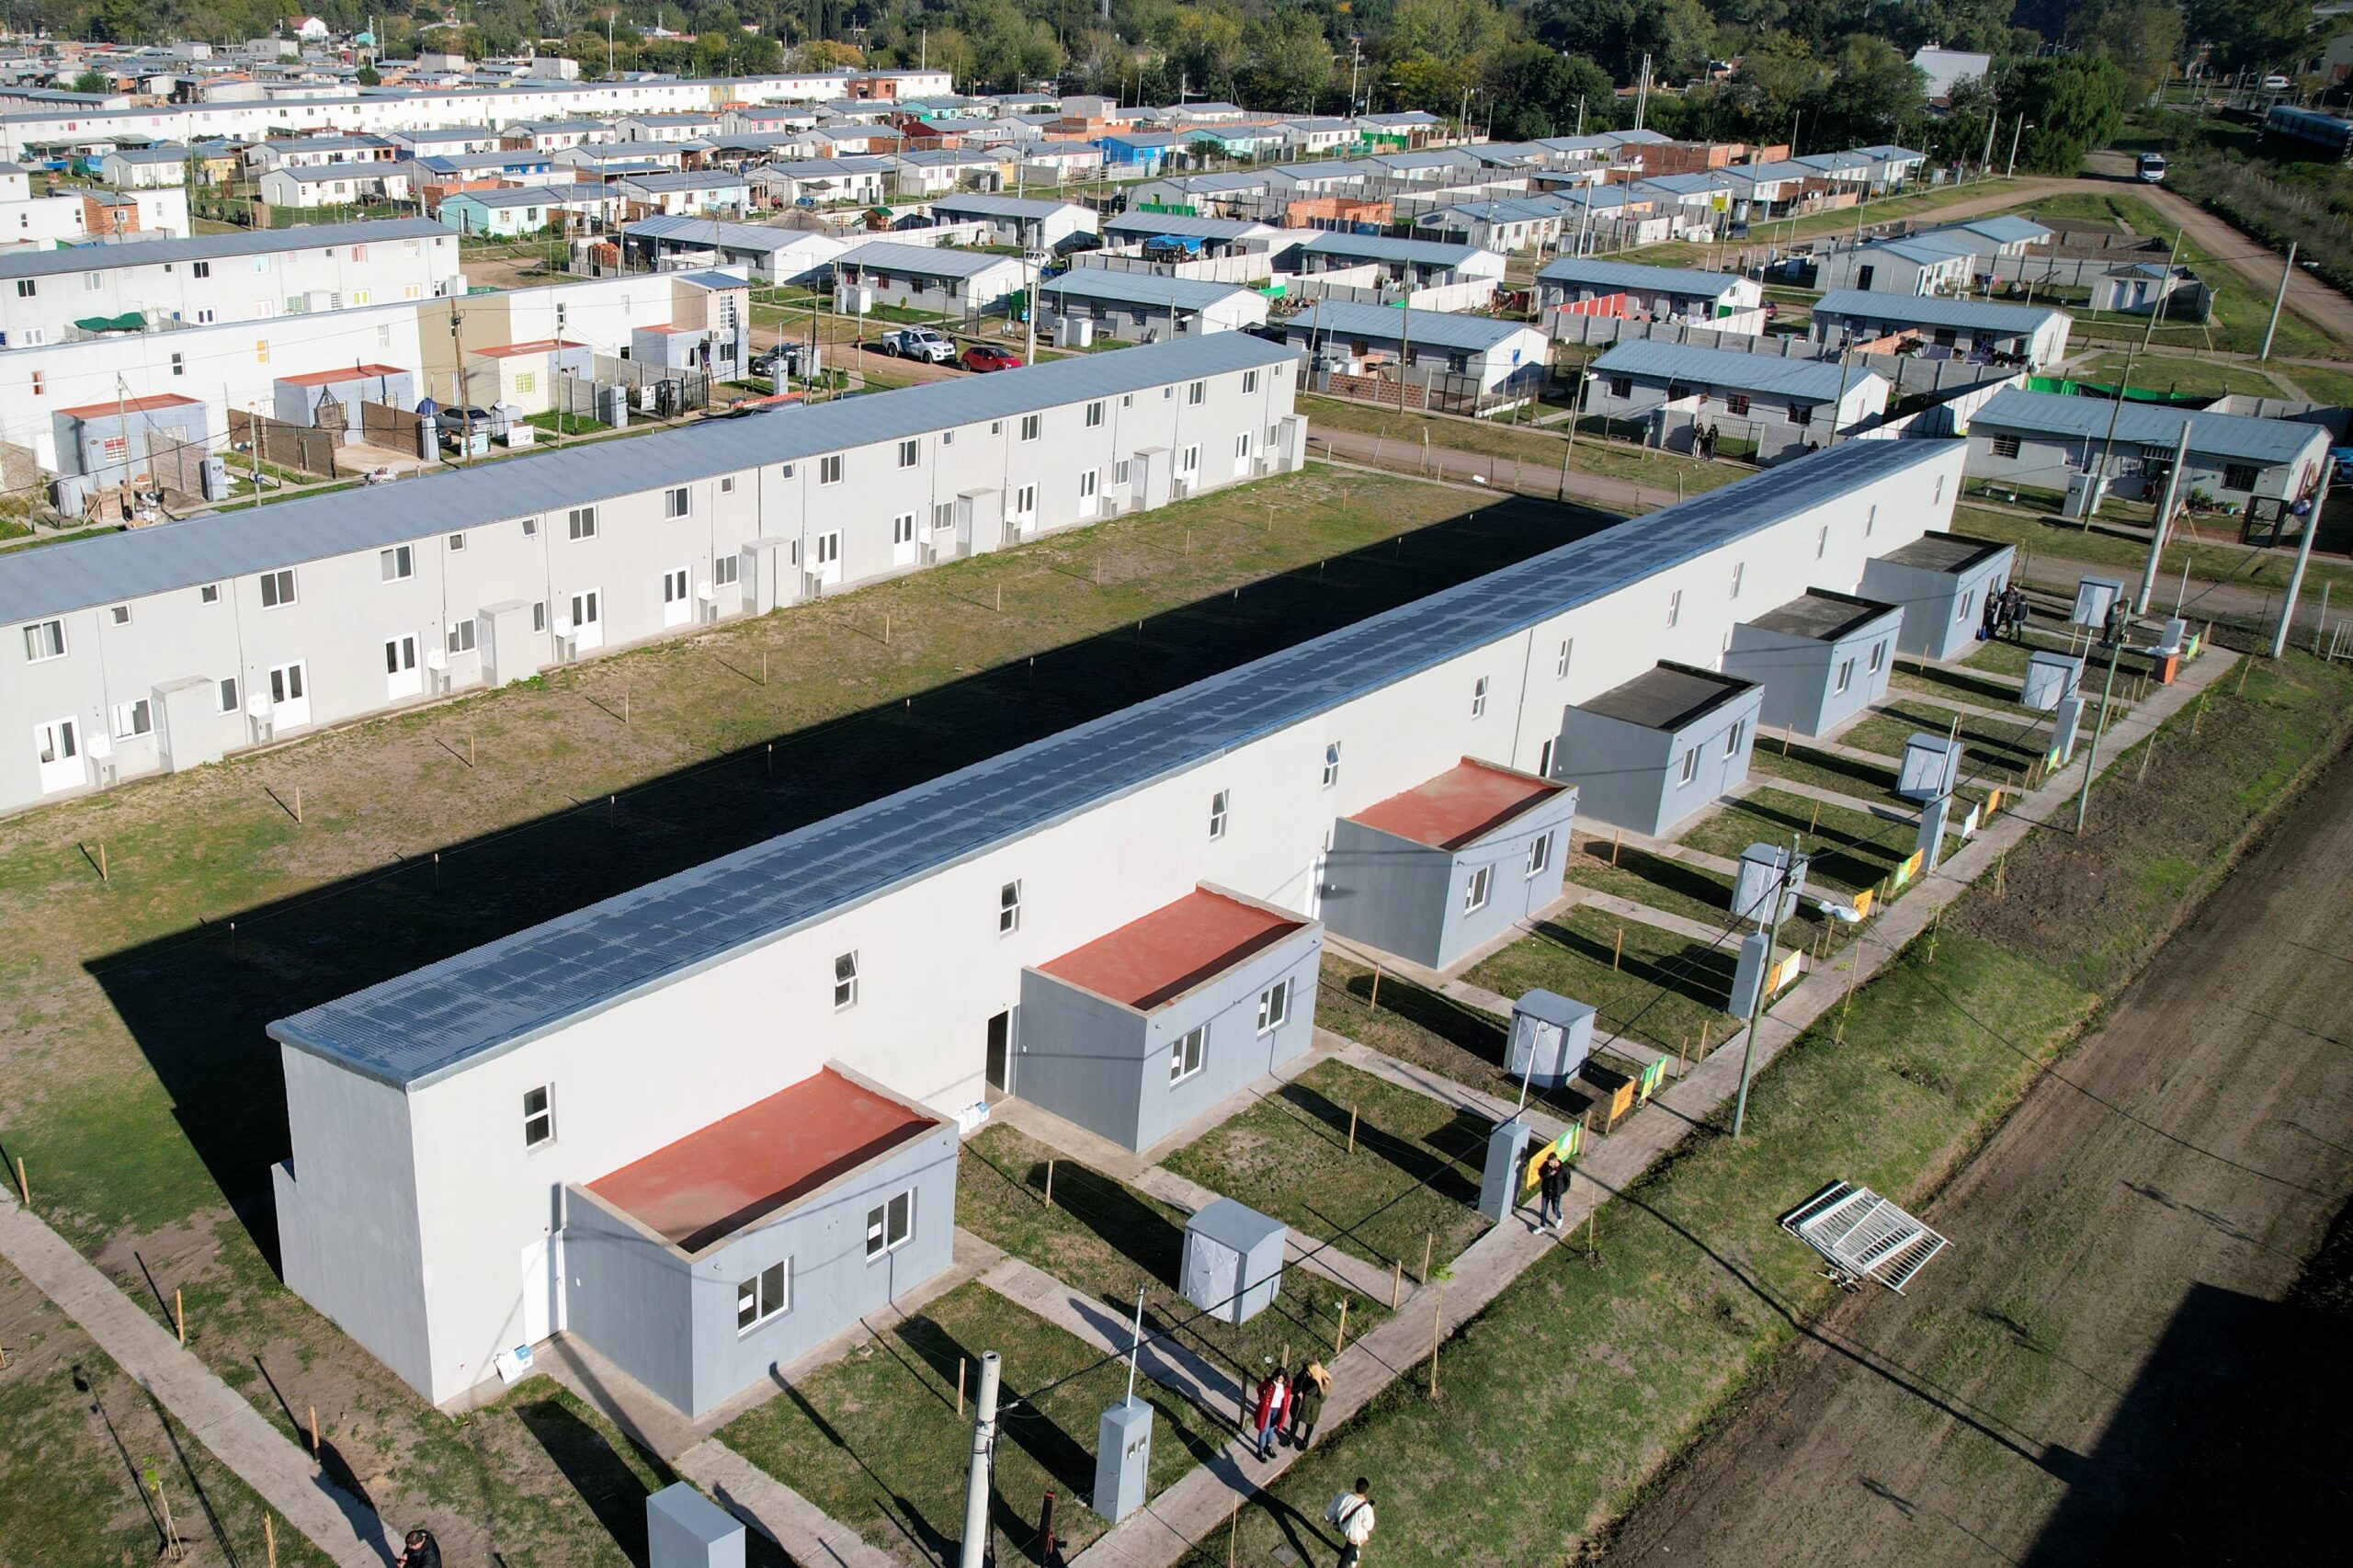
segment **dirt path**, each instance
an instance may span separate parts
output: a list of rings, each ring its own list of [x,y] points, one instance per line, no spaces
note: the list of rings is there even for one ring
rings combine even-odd
[[[2340,1466],[2348,1378],[2340,1323],[2278,1304],[2353,1184],[2353,1061],[2340,1027],[2353,1003],[2353,892],[2341,871],[2353,854],[2353,759],[2340,758],[2273,835],[2124,994],[2109,1023],[2038,1088],[1927,1213],[1955,1244],[1903,1300],[1877,1291],[1847,1300],[1631,1517],[1607,1555],[1611,1562],[1932,1563],[2342,1560],[2353,1504]]]

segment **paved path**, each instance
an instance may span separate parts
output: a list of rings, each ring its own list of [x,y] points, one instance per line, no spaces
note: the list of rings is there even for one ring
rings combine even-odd
[[[1132,1343],[1132,1322],[1098,1301],[1076,1291],[1051,1275],[1021,1260],[1008,1257],[982,1276],[982,1282],[1016,1304],[1064,1330],[1105,1354],[1126,1356]],[[1176,1392],[1192,1403],[1212,1413],[1237,1412],[1243,1391],[1237,1379],[1165,1335],[1149,1338],[1137,1357],[1138,1370],[1144,1376]]]
[[[350,1568],[380,1568],[393,1558],[382,1522],[367,1504],[330,1485],[317,1462],[216,1376],[51,1228],[11,1197],[0,1196],[0,1255],[88,1335],[95,1343],[275,1512],[335,1562]]]
[[[1736,1040],[1713,1051],[1577,1162],[1561,1237],[1532,1231],[1519,1219],[1492,1228],[1455,1260],[1452,1281],[1427,1289],[1336,1361],[1325,1422],[1336,1430],[1407,1367],[1422,1378],[1432,1341],[1459,1330],[1554,1244],[1574,1244],[1578,1221],[1635,1180],[1688,1133],[1717,1115],[1737,1094],[1743,1053]],[[1778,999],[1757,1031],[1754,1066],[1760,1071],[1808,1027],[1836,1007],[1852,984],[1876,972],[2047,813],[2060,813],[2079,786],[2086,761],[2079,758],[1989,824],[1905,896],[1872,917],[1863,933]],[[1073,1568],[1168,1568],[1222,1525],[1234,1509],[1289,1468],[1296,1454],[1281,1449],[1268,1461],[1232,1454],[1195,1470],[1086,1549]],[[2219,652],[2194,662],[2177,684],[2155,691],[2142,707],[2113,725],[2101,755],[2113,761],[2232,668],[2236,658]]]
[[[799,1568],[905,1568],[898,1559],[867,1543],[854,1529],[835,1520],[788,1485],[715,1439],[707,1438],[671,1461],[674,1471],[778,1542]],[[928,1561],[929,1552],[918,1552],[919,1559]]]

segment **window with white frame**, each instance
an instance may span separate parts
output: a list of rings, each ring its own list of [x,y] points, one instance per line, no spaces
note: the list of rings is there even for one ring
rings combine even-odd
[[[829,485],[842,483],[844,472],[844,457],[840,453],[819,459],[818,483],[822,485]]]
[[[1834,694],[1844,694],[1849,689],[1854,667],[1854,659],[1848,658],[1840,662],[1836,670],[1834,684]]]
[[[897,467],[901,469],[909,469],[917,466],[919,460],[919,442],[914,438],[899,441]]]
[[[1872,644],[1869,651],[1867,658],[1867,672],[1875,675],[1881,669],[1884,658],[1886,644],[1882,642]]]
[[[447,548],[453,552],[461,551],[466,548],[467,537],[464,533],[453,533],[447,538]]]
[[[1815,558],[1819,560],[1824,559],[1826,554],[1826,549],[1829,528],[1827,524],[1818,526],[1815,553]]]
[[[815,565],[821,568],[838,562],[840,558],[841,536],[837,530],[817,535],[813,541],[813,558]]]
[[[1971,619],[1975,607],[1976,590],[1971,589],[1961,597],[1957,602],[1954,619],[1956,623],[1965,623]]]
[[[600,594],[593,590],[571,596],[571,624],[574,630],[598,623],[600,617]]]
[[[446,630],[445,647],[448,653],[453,655],[473,652],[476,646],[477,623],[472,617],[449,622]]]
[[[726,475],[720,478],[719,486],[721,494],[733,494],[736,486],[736,478],[733,475]]]
[[[569,540],[579,540],[594,538],[597,532],[597,513],[594,506],[569,509],[567,519],[567,532]]]
[[[1209,815],[1209,837],[1213,841],[1224,837],[1227,825],[1231,791],[1220,790],[1212,795]]]
[[[1098,400],[1086,404],[1084,422],[1086,428],[1099,427],[1103,424],[1104,415],[1104,403]]]
[[[765,1268],[751,1278],[739,1282],[736,1298],[736,1323],[740,1336],[784,1313],[790,1308],[790,1266],[789,1259]]]
[[[1200,405],[1205,402],[1206,391],[1206,381],[1197,381],[1189,384],[1188,395],[1188,405]]]
[[[1532,879],[1549,868],[1552,845],[1552,834],[1549,831],[1536,836],[1530,843],[1526,863],[1525,875]]]
[[[688,516],[690,512],[690,492],[688,487],[679,486],[665,490],[664,497],[664,516],[665,519],[673,519]]]
[[[410,578],[413,574],[413,547],[403,545],[380,551],[380,575],[383,582],[393,582]]]
[[[1018,880],[1003,884],[1000,889],[998,917],[998,930],[1000,935],[1009,935],[1018,930],[1021,917],[1021,883]]]
[[[834,964],[833,1005],[835,1011],[845,1010],[855,1005],[858,994],[859,963],[858,951],[853,950],[837,956]]]
[[[1023,517],[1034,517],[1037,508],[1037,492],[1035,484],[1026,484],[1017,488],[1015,508],[1017,516]]]
[[[1291,981],[1287,977],[1261,993],[1257,1001],[1256,1033],[1262,1036],[1281,1026],[1288,1018]]]
[[[1554,755],[1555,739],[1548,738],[1540,744],[1536,773],[1548,778],[1551,775],[1552,759]]]
[[[1098,493],[1099,478],[1098,471],[1091,468],[1081,471],[1079,476],[1079,497],[1082,502],[1093,500]]]
[[[914,543],[915,533],[915,513],[897,515],[892,518],[892,541],[894,545],[905,545]]]
[[[210,584],[199,586],[199,603],[206,605],[217,604],[220,599],[220,586],[216,584]]]
[[[1699,747],[1688,748],[1683,756],[1680,766],[1678,785],[1688,785],[1696,779],[1699,768]]]
[[[66,651],[66,640],[62,619],[52,619],[26,626],[23,631],[27,662],[40,662],[63,656]]]
[[[1746,720],[1737,721],[1725,733],[1724,756],[1730,757],[1738,756],[1745,730]]]
[[[535,601],[531,607],[532,623],[532,630],[535,633],[545,632],[547,624],[547,607],[545,601]]]
[[[1735,599],[1740,596],[1745,577],[1745,562],[1734,562],[1731,577],[1729,597]]]
[[[1667,608],[1666,623],[1669,628],[1675,628],[1679,622],[1683,595],[1680,589],[1671,591]]]
[[[1257,370],[1252,369],[1245,372],[1243,377],[1242,391],[1245,396],[1258,392],[1259,375]]]
[[[1490,897],[1493,868],[1483,866],[1472,869],[1466,881],[1463,907],[1464,914],[1473,913],[1484,907]]]
[[[1169,1082],[1173,1085],[1186,1080],[1200,1072],[1205,1062],[1205,1050],[1207,1028],[1206,1024],[1192,1029],[1171,1044],[1169,1062]]]
[[[113,711],[113,733],[118,739],[142,736],[153,733],[153,716],[150,699],[141,699],[114,707]]]
[[[219,713],[225,714],[236,712],[240,705],[240,687],[238,679],[234,676],[219,679],[216,690]]]
[[[1237,465],[1246,462],[1250,455],[1252,444],[1252,433],[1246,430],[1238,433],[1235,438],[1234,456]]]
[[[879,1257],[906,1243],[911,1237],[915,1194],[912,1187],[868,1210],[865,1239],[865,1256],[870,1260]]]
[[[740,582],[741,555],[730,553],[718,556],[713,562],[712,581],[715,586],[737,585]]]
[[[296,602],[296,581],[294,573],[290,568],[262,574],[260,580],[262,604],[265,608],[278,608]]]
[[[1019,439],[1024,442],[1033,442],[1040,438],[1041,428],[1041,415],[1035,414],[1022,416]]]
[[[1324,750],[1321,782],[1323,788],[1329,789],[1336,786],[1340,775],[1341,745],[1336,742],[1328,743]]]
[[[1188,445],[1182,449],[1177,470],[1178,473],[1188,478],[1198,473],[1199,463],[1199,449],[1198,445]]]
[[[1557,650],[1554,673],[1556,678],[1564,678],[1569,672],[1574,646],[1574,639],[1563,639]]]
[[[555,1133],[551,1085],[529,1088],[523,1095],[523,1138],[526,1149],[536,1148],[552,1142]]]
[[[532,539],[539,536],[539,520],[535,517],[521,518],[521,532],[526,539]]]
[[[1475,680],[1471,705],[1471,715],[1474,720],[1483,717],[1486,710],[1489,688],[1489,677],[1480,676]]]

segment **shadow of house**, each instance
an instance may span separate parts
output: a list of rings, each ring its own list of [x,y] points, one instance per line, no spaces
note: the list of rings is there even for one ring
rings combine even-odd
[[[428,855],[251,908],[94,960],[87,966],[156,1073],[184,1132],[226,1200],[275,1266],[278,1249],[269,1167],[290,1153],[278,1050],[263,1033],[269,1022],[1272,653],[1594,532],[1616,518],[1542,503],[1514,500],[1289,573],[1160,615],[1146,629],[1107,632],[957,680],[918,696],[774,737],[762,738],[618,794],[440,847],[438,867]]]
[[[649,1561],[645,1501],[649,1494],[676,1479],[667,1467],[649,1456],[647,1461],[657,1478],[652,1490],[605,1437],[558,1399],[547,1398],[520,1403],[516,1414],[616,1544],[633,1564]]]

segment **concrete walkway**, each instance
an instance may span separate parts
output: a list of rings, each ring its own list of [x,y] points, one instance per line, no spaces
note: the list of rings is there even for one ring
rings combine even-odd
[[[1334,1363],[1335,1385],[1325,1408],[1326,1426],[1336,1430],[1408,1367],[1420,1378],[1432,1343],[1460,1329],[1555,1244],[1576,1244],[1579,1225],[1692,1131],[1716,1119],[1737,1094],[1744,1051],[1737,1037],[1696,1064],[1609,1137],[1591,1146],[1576,1165],[1560,1237],[1535,1232],[1519,1217],[1492,1228],[1454,1261],[1452,1281],[1429,1288]],[[1778,998],[1757,1031],[1753,1067],[1760,1072],[1806,1028],[1836,1008],[1851,987],[1882,970],[1980,875],[2045,818],[2061,812],[2081,784],[2087,759],[2082,751],[2075,761],[1994,820],[1904,897],[1873,916],[1856,939]],[[1230,1453],[1193,1471],[1097,1540],[1074,1562],[1074,1568],[1168,1568],[1224,1524],[1231,1513],[1289,1468],[1297,1454],[1282,1449],[1266,1462]],[[2236,665],[2235,657],[2218,652],[2194,662],[2174,686],[2160,688],[2111,731],[2099,751],[2112,764],[2166,719],[2194,700]]]
[[[1075,1336],[1102,1353],[1125,1357],[1131,1348],[1133,1321],[1022,1260],[1008,1257],[982,1276],[982,1282],[1020,1307]],[[1164,1334],[1153,1338],[1149,1335],[1136,1359],[1141,1375],[1171,1389],[1197,1406],[1213,1413],[1238,1413],[1243,1388],[1235,1378]]]
[[[1391,1286],[1391,1273],[1334,1244],[1307,1238],[1292,1228],[1288,1236],[1286,1261],[1289,1267],[1304,1267],[1362,1297],[1385,1297]],[[1139,1174],[1132,1184],[1144,1193],[1194,1213],[1223,1198],[1222,1194],[1156,1165]]]
[[[852,1528],[835,1520],[790,1487],[712,1437],[702,1441],[672,1461],[675,1472],[704,1490],[722,1506],[775,1540],[801,1568],[906,1568],[899,1559],[867,1543]],[[915,1559],[928,1562],[931,1553],[918,1549]]]
[[[49,1226],[10,1197],[0,1197],[0,1256],[19,1271],[278,1517],[335,1562],[350,1568],[381,1568],[394,1556],[382,1522],[370,1506],[330,1484],[318,1463],[185,1348]]]

